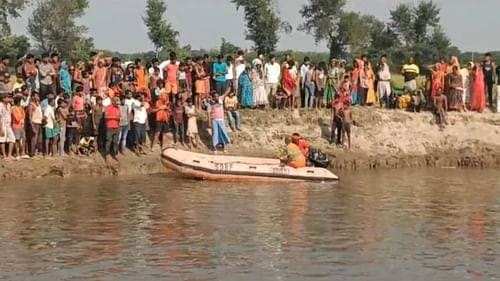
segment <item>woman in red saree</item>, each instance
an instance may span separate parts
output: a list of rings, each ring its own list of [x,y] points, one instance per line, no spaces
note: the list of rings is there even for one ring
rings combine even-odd
[[[482,68],[480,64],[476,64],[472,70],[472,84],[471,91],[472,89],[471,98],[471,110],[476,111],[481,113],[486,108],[485,85],[484,78],[484,74]]]
[[[290,97],[292,93],[292,92],[296,86],[296,81],[290,72],[293,67],[294,63],[295,62],[291,61],[289,62],[284,64],[283,68],[282,69],[282,87],[287,96]]]

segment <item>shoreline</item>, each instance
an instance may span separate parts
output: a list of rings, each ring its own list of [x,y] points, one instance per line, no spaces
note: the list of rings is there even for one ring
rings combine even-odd
[[[310,142],[312,146],[322,150],[332,158],[332,164],[330,168],[334,173],[352,172],[379,169],[426,168],[500,168],[500,114],[490,113],[449,113],[448,118],[449,126],[442,132],[433,123],[433,115],[428,112],[416,113],[370,108],[355,107],[353,112],[356,123],[352,130],[353,146],[351,150],[340,149],[328,144],[329,132],[329,110],[315,111],[300,110],[295,112],[284,110],[269,110],[259,111],[241,110],[243,131],[230,133],[233,143],[228,150],[230,155],[273,157],[283,142],[283,137],[297,131]],[[69,178],[76,176],[134,176],[158,174],[167,172],[160,162],[160,149],[139,157],[131,152],[122,157],[119,166],[113,163],[113,167],[106,167],[103,157],[98,153],[89,157],[72,157],[22,160],[9,162],[0,161],[0,181],[10,181],[18,179],[34,179],[50,177]],[[199,129],[204,148],[196,151],[208,153],[205,145],[209,144],[209,137],[204,126],[204,116],[200,116]]]

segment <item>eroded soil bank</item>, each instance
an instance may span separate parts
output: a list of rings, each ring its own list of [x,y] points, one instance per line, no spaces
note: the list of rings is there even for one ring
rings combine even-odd
[[[392,169],[417,167],[446,168],[487,168],[500,167],[500,114],[490,113],[449,113],[448,118],[449,125],[441,132],[435,124],[433,116],[430,112],[418,113],[411,113],[370,108],[354,108],[355,125],[352,132],[353,146],[351,150],[341,149],[329,144],[329,126],[331,115],[329,110],[317,111],[272,111],[242,110],[243,131],[231,133],[233,143],[229,150],[229,154],[240,155],[273,157],[283,144],[283,136],[298,132],[311,142],[313,146],[321,149],[334,158],[331,170],[335,172],[388,168]],[[160,162],[159,150],[144,156],[138,157],[131,153],[122,158],[120,164],[107,167],[99,154],[92,157],[72,157],[48,159],[34,159],[10,162],[0,161],[0,180],[13,180],[26,178],[86,176],[119,175],[130,176],[161,173],[165,171]],[[200,129],[203,145],[199,152],[208,152],[207,146],[210,141],[205,129],[203,120],[200,120]]]

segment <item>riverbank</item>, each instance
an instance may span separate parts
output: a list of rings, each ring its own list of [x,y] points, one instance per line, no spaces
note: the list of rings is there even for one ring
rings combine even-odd
[[[487,168],[500,167],[500,114],[490,113],[449,113],[448,118],[449,125],[442,131],[435,125],[433,116],[430,112],[416,113],[384,110],[372,108],[354,108],[353,112],[355,124],[352,129],[353,146],[351,150],[338,148],[328,143],[329,135],[330,112],[326,110],[320,111],[273,111],[245,110],[241,112],[243,123],[242,130],[231,134],[233,144],[229,149],[230,154],[241,155],[273,157],[283,143],[283,136],[298,132],[311,142],[312,146],[321,149],[333,158],[332,168],[333,172],[387,168],[391,169],[421,167],[440,168]],[[11,180],[27,178],[124,175],[130,176],[161,173],[165,171],[160,163],[159,150],[140,157],[130,153],[121,158],[120,164],[107,167],[100,155],[89,157],[71,157],[47,159],[36,159],[8,162],[0,161],[0,180]],[[211,142],[201,120],[200,125],[201,138],[204,144],[199,152],[209,152],[206,147]]]

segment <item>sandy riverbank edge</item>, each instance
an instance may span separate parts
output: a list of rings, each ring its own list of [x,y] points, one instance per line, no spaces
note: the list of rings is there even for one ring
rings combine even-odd
[[[318,111],[242,111],[243,123],[243,131],[231,133],[233,143],[228,154],[273,157],[283,142],[283,136],[297,131],[310,140],[313,146],[321,149],[333,157],[332,171],[339,173],[346,171],[362,171],[368,169],[391,169],[421,167],[436,168],[500,168],[500,114],[490,113],[449,113],[449,126],[441,132],[433,122],[432,113],[411,113],[370,108],[355,108],[353,113],[357,125],[353,127],[353,147],[350,151],[337,148],[328,144],[330,115],[328,110]],[[165,169],[161,166],[159,150],[144,156],[138,157],[131,153],[123,157],[119,165],[107,168],[100,154],[93,157],[72,157],[48,159],[36,159],[8,162],[0,161],[0,181],[10,181],[26,178],[32,179],[48,177],[59,177],[68,178],[74,176],[133,176],[164,173]],[[209,137],[200,122],[200,130],[203,142],[209,144]],[[208,152],[206,147],[199,152]]]

